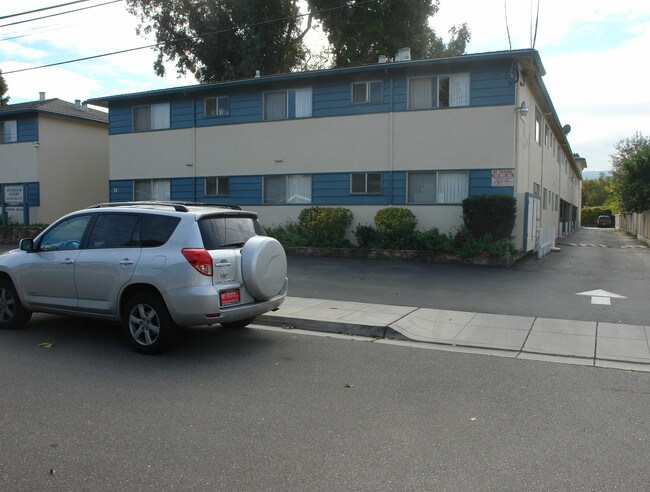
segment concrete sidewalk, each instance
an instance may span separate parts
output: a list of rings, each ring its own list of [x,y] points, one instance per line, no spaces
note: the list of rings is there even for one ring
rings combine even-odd
[[[310,298],[288,297],[278,311],[258,317],[257,323],[291,328],[436,344],[441,348],[455,347],[481,353],[497,353],[501,356],[650,372],[650,326],[644,326],[503,315],[362,303],[334,301]]]

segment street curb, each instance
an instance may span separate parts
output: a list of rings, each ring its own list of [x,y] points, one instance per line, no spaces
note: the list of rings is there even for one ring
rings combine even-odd
[[[387,339],[405,341],[412,341],[412,340],[393,329],[387,326],[366,325],[353,323],[344,323],[333,321],[326,321],[267,315],[261,315],[256,319],[256,323],[277,327],[290,328],[298,328],[302,330],[315,331],[329,333],[362,336],[372,338]]]

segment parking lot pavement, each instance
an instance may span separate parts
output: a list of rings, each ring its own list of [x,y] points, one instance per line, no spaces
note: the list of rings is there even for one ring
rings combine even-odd
[[[435,344],[442,348],[472,349],[512,357],[650,372],[650,326],[644,326],[481,313],[355,302],[344,302],[310,298],[288,297],[278,311],[260,316],[256,322],[260,324],[326,332],[368,336],[376,338]]]

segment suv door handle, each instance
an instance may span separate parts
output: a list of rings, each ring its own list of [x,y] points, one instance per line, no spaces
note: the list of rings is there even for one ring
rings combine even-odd
[[[63,260],[62,264],[66,265],[70,265],[74,263],[73,259],[67,258]]]
[[[128,266],[128,265],[132,265],[134,263],[133,260],[131,260],[127,258],[126,258],[118,263],[121,265]]]

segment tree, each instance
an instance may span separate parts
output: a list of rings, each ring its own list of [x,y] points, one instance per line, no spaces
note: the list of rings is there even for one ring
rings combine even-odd
[[[459,55],[464,53],[471,34],[466,24],[450,29],[451,38],[447,46],[429,25],[429,19],[437,13],[439,6],[439,0],[378,0],[374,2],[367,2],[363,0],[354,0],[346,2],[350,8],[335,9],[342,4],[341,0],[307,0],[310,8],[326,33],[334,55],[334,66],[339,67],[376,63],[379,55],[391,56],[404,47],[410,47],[412,59],[418,59]]]
[[[175,61],[178,74],[193,73],[199,82],[205,83],[253,76],[258,69],[264,74],[271,74],[287,72],[301,65],[305,57],[305,50],[302,39],[311,26],[311,16],[305,30],[301,29],[299,13],[298,0],[127,0],[127,10],[139,18],[138,32],[147,34],[154,31],[157,44],[158,57],[154,65],[155,73],[162,77],[165,73],[164,61]]]
[[[604,173],[601,173],[597,179],[584,180],[582,183],[582,207],[593,207],[604,206],[608,204],[612,197],[612,178]]]
[[[2,74],[2,70],[0,70],[0,107],[4,106],[8,104],[10,98],[5,96],[8,90],[8,86]]]
[[[635,212],[640,213],[650,209],[650,139],[638,132],[632,138],[622,139],[615,147],[617,151],[612,157],[613,171],[612,176],[613,189],[618,201],[619,207],[622,212]]]

